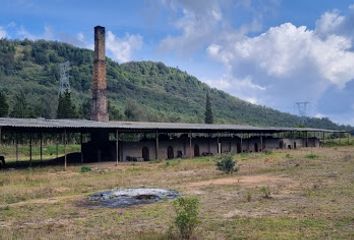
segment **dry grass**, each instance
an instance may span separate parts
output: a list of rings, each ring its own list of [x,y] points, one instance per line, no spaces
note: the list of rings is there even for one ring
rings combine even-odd
[[[80,166],[71,166],[64,172],[60,166],[0,172],[0,239],[7,239],[167,239],[167,231],[173,220],[173,210],[170,202],[165,202],[121,209],[93,208],[87,204],[87,196],[95,191],[126,186],[132,187],[145,186],[171,188],[179,191],[185,195],[195,195],[201,200],[201,223],[198,229],[198,239],[354,239],[354,147],[339,147],[337,148],[303,149],[294,151],[276,151],[265,154],[243,154],[238,156],[240,172],[230,176],[217,171],[212,157],[189,160],[176,160],[165,162],[122,164],[116,167],[113,163],[90,164],[93,171],[80,174]],[[270,198],[265,198],[261,187],[266,187],[270,192]],[[316,158],[307,158],[309,154],[316,155]]]

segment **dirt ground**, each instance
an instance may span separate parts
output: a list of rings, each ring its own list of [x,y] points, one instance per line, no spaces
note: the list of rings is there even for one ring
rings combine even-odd
[[[195,239],[354,239],[354,147],[334,147],[328,148],[288,150],[254,154],[234,155],[240,167],[240,171],[231,175],[225,174],[217,170],[215,166],[216,157],[211,157],[144,163],[126,163],[116,166],[111,162],[88,164],[93,171],[82,173],[80,165],[70,166],[67,171],[63,171],[61,166],[16,170],[0,171],[0,239],[160,239],[168,239],[168,233],[173,225],[174,213],[171,201],[164,201],[157,203],[124,208],[116,208],[90,207],[88,200],[89,195],[98,191],[120,187],[154,187],[174,189],[185,195],[193,195],[200,199],[200,220]]]

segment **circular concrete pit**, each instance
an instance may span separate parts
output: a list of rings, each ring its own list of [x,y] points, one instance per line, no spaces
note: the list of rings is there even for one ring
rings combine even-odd
[[[92,202],[105,207],[110,207],[114,208],[125,207],[142,204],[148,204],[164,200],[174,199],[178,197],[179,193],[173,190],[164,189],[156,188],[118,188],[120,189],[115,189],[108,191],[99,192],[89,196],[89,200]]]

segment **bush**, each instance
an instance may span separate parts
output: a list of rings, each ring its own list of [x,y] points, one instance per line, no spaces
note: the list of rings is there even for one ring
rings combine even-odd
[[[314,159],[318,158],[318,155],[311,153],[312,154],[307,154],[305,157],[309,159]]]
[[[265,152],[264,150],[264,154],[267,155],[272,155],[274,153],[270,150],[266,150]]]
[[[230,154],[225,155],[221,156],[220,160],[216,163],[217,169],[224,172],[228,174],[230,174],[239,170],[239,168],[236,161],[234,160],[232,155]]]
[[[190,240],[199,222],[198,213],[199,215],[199,201],[197,198],[193,197],[180,197],[173,202],[173,205],[176,213],[175,224],[179,232],[179,235],[181,239],[186,240]]]
[[[246,199],[247,202],[251,202],[252,198],[252,193],[251,192],[247,192]]]
[[[269,199],[271,198],[271,194],[270,189],[268,186],[264,186],[262,187],[261,187],[260,191],[262,192],[263,196],[263,198]]]
[[[87,166],[82,166],[80,171],[81,173],[90,172],[92,170],[91,167]]]

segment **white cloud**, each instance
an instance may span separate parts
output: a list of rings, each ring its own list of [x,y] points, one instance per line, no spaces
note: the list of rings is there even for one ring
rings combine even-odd
[[[45,39],[46,40],[56,40],[55,38],[55,34],[50,26],[45,26],[42,33],[38,34],[35,34],[28,31],[24,26],[20,26],[17,30],[17,35],[21,38],[23,38],[33,40]]]
[[[354,30],[353,26],[354,18],[354,4],[350,6],[349,5],[349,10],[347,15],[341,15],[341,13],[337,10],[326,12],[316,21],[316,33],[317,33],[322,37],[326,37],[330,35],[338,35],[347,37],[352,39],[353,41],[354,35]]]
[[[347,82],[354,78],[354,53],[348,50],[351,48],[351,41],[344,37],[333,35],[324,40],[320,38],[312,31],[303,26],[297,27],[290,23],[286,23],[276,27],[270,28],[267,32],[255,37],[246,37],[242,40],[237,42],[231,42],[227,45],[223,45],[211,44],[208,49],[209,56],[221,61],[227,65],[236,67],[245,62],[255,65],[268,75],[278,78],[289,76],[294,72],[302,69],[304,64],[311,63],[315,67],[314,71],[318,71],[322,78],[342,87]]]
[[[269,30],[257,36],[253,37],[244,36],[241,40],[218,43],[211,43],[207,49],[207,52],[211,58],[223,63],[228,71],[229,79],[236,79],[239,89],[231,87],[225,90],[231,93],[244,98],[253,98],[256,94],[259,103],[279,108],[286,111],[286,106],[290,106],[295,102],[301,100],[308,100],[313,101],[315,106],[326,90],[333,85],[343,89],[347,83],[354,79],[354,52],[351,51],[352,45],[351,38],[337,35],[329,35],[324,38],[318,35],[316,30],[310,30],[303,26],[297,27],[290,23],[286,23],[279,26],[270,28]],[[242,79],[246,76],[251,79],[254,86],[262,86],[265,91],[260,91],[256,87],[252,88],[250,84],[246,85],[241,81],[237,79]]]
[[[192,54],[199,50],[204,50],[212,41],[222,41],[231,32],[237,36],[248,33],[258,31],[262,28],[262,20],[265,13],[270,13],[277,4],[278,6],[278,0],[266,0],[262,1],[248,0],[240,0],[236,1],[228,0],[177,0],[163,0],[162,2],[178,17],[172,21],[172,25],[179,32],[168,36],[161,40],[158,50],[165,51],[170,51],[178,53],[183,56],[186,54]],[[230,22],[230,16],[234,15],[236,11],[242,11],[250,16],[251,21],[237,27],[238,30],[236,34]]]
[[[108,31],[106,35],[106,47],[107,51],[116,61],[121,62],[126,62],[131,60],[135,51],[140,49],[143,44],[143,39],[141,35],[127,34],[123,38],[117,37],[112,31]],[[17,37],[24,39],[37,40],[41,39],[50,40],[58,40],[75,45],[81,47],[90,49],[94,50],[94,45],[91,41],[87,39],[84,33],[80,32],[75,35],[69,35],[65,33],[60,33],[56,32],[49,26],[45,26],[42,33],[35,34],[27,30],[24,26],[19,26],[16,30]],[[1,39],[2,28],[0,28],[0,37]],[[5,35],[7,33],[4,31]]]
[[[131,60],[134,51],[140,49],[143,43],[143,39],[142,36],[138,35],[134,35],[126,34],[124,38],[120,38],[116,36],[110,31],[107,32],[106,42],[107,50],[112,53],[114,59],[118,61],[119,62],[126,62]]]
[[[334,11],[330,12],[327,12],[322,15],[319,20],[316,21],[316,31],[320,34],[326,35],[330,33],[334,33],[343,23],[345,21],[345,17],[344,16],[340,16],[338,11]]]
[[[4,28],[0,26],[0,39],[5,38],[7,37],[7,33]]]
[[[215,4],[209,5],[206,2],[199,5],[197,0],[194,4],[187,4],[183,6],[183,17],[177,20],[173,25],[182,33],[176,36],[169,36],[163,39],[160,44],[159,49],[163,51],[174,51],[182,53],[189,53],[192,51],[202,48],[207,43],[204,41],[210,41],[210,39],[215,37],[214,33],[220,27],[218,26],[222,19],[222,14],[218,6],[215,1],[211,1]],[[210,6],[207,8],[204,6]],[[192,3],[192,1],[188,3]]]
[[[231,76],[225,75],[221,78],[216,80],[206,79],[202,80],[205,82],[209,85],[216,88],[227,91],[227,92],[231,92],[236,96],[242,99],[252,103],[259,103],[259,101],[258,97],[262,92],[266,91],[266,88],[262,86],[258,85],[254,83],[251,76],[246,76],[245,78],[241,79],[236,79]]]

